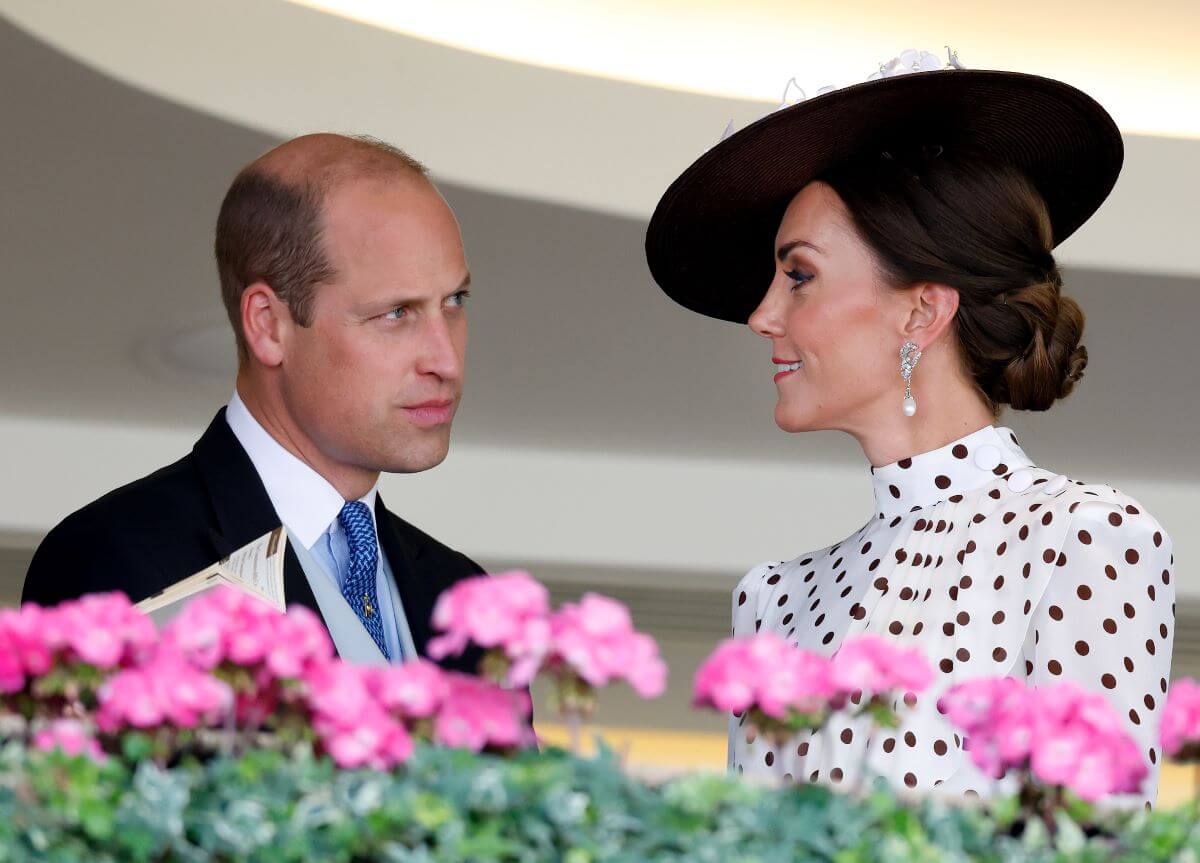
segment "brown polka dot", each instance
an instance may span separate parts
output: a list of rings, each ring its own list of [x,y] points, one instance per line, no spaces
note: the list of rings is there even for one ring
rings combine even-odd
[[[1084,640],[1078,640],[1074,645],[1076,653],[1082,656],[1086,656],[1090,651],[1089,645]]]
[[[956,658],[961,662],[967,662],[970,658],[970,651],[964,647],[959,647],[956,652]]]
[[[1048,525],[1052,522],[1053,518],[1053,511],[1047,511],[1042,518],[1042,525]]]
[[[961,444],[957,444],[952,448],[952,453],[955,458],[961,459],[965,459],[968,454],[967,448]]]
[[[1027,539],[1029,534],[1029,529],[1027,525],[1023,525],[1020,529],[1018,533],[1019,539],[1023,541]]]
[[[945,635],[950,636],[954,634],[955,628],[955,624],[952,622],[945,622],[943,625],[942,630]]]
[[[888,588],[888,582],[887,578],[881,576],[873,582],[873,586],[879,591],[886,592]]]
[[[738,601],[738,606],[744,605],[747,600],[747,595],[744,591],[739,594]]]
[[[1102,686],[1108,689],[1114,689],[1116,686],[1116,681],[1114,676],[1110,673],[1106,673],[1101,676]]]
[[[939,666],[940,670],[945,673],[950,673],[953,669],[953,661],[948,658],[944,658],[940,661]]]
[[[1148,639],[1145,644],[1148,654],[1153,655],[1155,654],[1156,650],[1153,640]]]
[[[1087,530],[1080,530],[1078,533],[1078,538],[1081,543],[1085,545],[1090,545],[1092,541],[1092,538],[1090,534]]]
[[[1136,725],[1141,725],[1140,715],[1134,709],[1130,709],[1129,713],[1129,717],[1132,723]]]
[[[1001,647],[996,647],[993,652],[993,660],[997,662],[1004,662],[1007,657],[1007,653],[1005,649]]]
[[[995,613],[992,618],[992,624],[998,625],[1002,623],[1005,619],[1005,615],[1004,611],[1000,610]]]
[[[822,639],[822,644],[827,645],[834,639],[835,635],[834,631],[828,631]]]
[[[1047,668],[1050,673],[1054,675],[1061,675],[1062,671],[1062,666],[1057,660],[1051,659],[1047,664]]]
[[[938,488],[943,490],[949,487],[951,483],[949,477],[942,475],[938,475],[935,479],[935,484]]]
[[[1123,611],[1126,617],[1130,619],[1134,618],[1135,614],[1135,609],[1130,603],[1126,602],[1123,606]]]
[[[842,769],[835,767],[830,771],[830,775],[831,781],[835,782],[840,782],[843,778],[844,774]]]
[[[900,492],[898,488],[894,485],[889,485],[889,491],[894,498],[898,499],[900,496]]]
[[[775,757],[773,752],[768,751],[764,757],[765,764],[769,767],[773,765]]]
[[[1144,703],[1148,709],[1153,710],[1155,709],[1155,700],[1151,694],[1146,694],[1144,697]]]
[[[1117,630],[1117,623],[1111,618],[1106,618],[1103,622],[1103,629],[1110,634],[1115,634]]]
[[[889,632],[894,635],[900,635],[903,631],[904,628],[902,623],[899,621],[892,621],[889,627]]]
[[[916,706],[917,702],[917,698],[916,693],[910,691],[905,693],[903,700],[906,706],[911,708]]]
[[[901,563],[905,561],[907,557],[907,552],[903,549],[898,549],[895,553],[896,560]]]
[[[1052,549],[1046,549],[1043,554],[1043,558],[1044,562],[1048,564],[1053,562],[1056,557],[1056,552]]]
[[[883,740],[882,748],[885,753],[890,753],[894,750],[896,743],[895,738],[890,737]]]
[[[799,744],[797,748],[797,755],[801,757],[806,756],[809,750],[809,742],[806,741]]]
[[[1111,525],[1116,526],[1121,525],[1123,520],[1121,514],[1113,512],[1108,515],[1108,520]]]
[[[1085,601],[1090,599],[1092,595],[1091,588],[1086,584],[1082,584],[1078,586],[1076,593],[1080,599]]]
[[[843,744],[848,744],[852,742],[853,736],[853,732],[849,727],[842,730],[840,735],[840,739]]]
[[[1131,548],[1126,550],[1125,557],[1126,562],[1132,565],[1137,563],[1139,560],[1139,554],[1137,550]]]
[[[1110,564],[1105,566],[1104,570],[1107,577],[1111,580],[1117,580],[1117,573],[1114,567]]]
[[[948,750],[948,747],[944,740],[936,740],[933,746],[935,754],[940,756],[946,754]]]
[[[972,578],[968,575],[964,575],[960,580],[959,584],[960,588],[964,590],[968,589],[972,586],[973,582]]]
[[[1067,562],[1067,558],[1065,554],[1060,552],[1056,561],[1056,567],[1064,567]]]
[[[922,621],[918,621],[914,626],[912,630],[912,635],[919,635],[922,630],[924,625]]]
[[[959,612],[956,617],[956,621],[960,626],[964,626],[968,624],[970,620],[969,613],[964,610]]]
[[[1131,505],[1126,505],[1125,510],[1128,514],[1135,515],[1141,512],[1137,508]]]
[[[1124,666],[1128,672],[1132,673],[1135,669],[1134,661],[1129,657],[1125,657],[1123,661]]]
[[[916,737],[914,732],[909,731],[904,734],[904,741],[907,746],[911,747],[915,747],[916,743]]]
[[[918,781],[916,776],[911,772],[907,772],[904,777],[904,781],[905,785],[909,788],[914,788],[917,784]]]
[[[1051,618],[1056,621],[1061,621],[1064,615],[1062,609],[1056,605],[1051,605],[1048,610],[1048,613]]]
[[[1008,524],[1015,518],[1016,514],[1012,511],[1008,511],[1003,515],[1002,520],[1002,524]]]
[[[907,469],[911,467],[912,463],[912,458],[904,458],[897,462],[898,466],[903,469]]]

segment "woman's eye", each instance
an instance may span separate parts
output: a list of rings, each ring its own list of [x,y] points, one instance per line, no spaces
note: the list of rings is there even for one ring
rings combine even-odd
[[[790,271],[784,271],[784,275],[793,280],[794,284],[790,287],[794,289],[801,286],[806,282],[812,279],[814,276],[803,273],[797,270],[792,270]]]

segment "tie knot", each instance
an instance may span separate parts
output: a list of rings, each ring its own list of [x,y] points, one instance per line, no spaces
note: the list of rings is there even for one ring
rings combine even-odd
[[[346,503],[339,513],[338,518],[339,522],[346,534],[348,542],[352,552],[368,544],[373,548],[375,544],[375,531],[371,514],[365,503],[356,500]]]

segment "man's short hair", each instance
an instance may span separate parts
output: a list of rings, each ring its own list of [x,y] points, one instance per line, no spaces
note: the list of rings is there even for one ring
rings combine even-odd
[[[237,341],[239,362],[244,362],[249,355],[241,323],[240,303],[244,289],[255,282],[265,282],[287,306],[293,319],[302,326],[310,326],[316,287],[334,278],[337,272],[326,254],[323,243],[322,209],[326,194],[348,180],[384,176],[400,172],[428,176],[428,168],[398,148],[368,136],[343,137],[328,156],[321,158],[299,180],[286,179],[263,164],[271,154],[246,166],[234,179],[222,202],[216,225],[215,252],[223,302]]]

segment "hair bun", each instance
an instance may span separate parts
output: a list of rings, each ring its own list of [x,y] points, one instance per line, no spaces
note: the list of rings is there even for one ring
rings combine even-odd
[[[1047,410],[1056,400],[1068,396],[1082,376],[1088,361],[1087,348],[1080,344],[1084,323],[1083,311],[1073,299],[1060,295],[1061,282],[1056,273],[1046,281],[1031,285],[1015,293],[1008,302],[1010,308],[1022,318],[1030,335],[1028,343],[1022,353],[1010,359],[1003,371],[1004,394],[995,394],[998,402],[1006,402],[1018,410]]]

